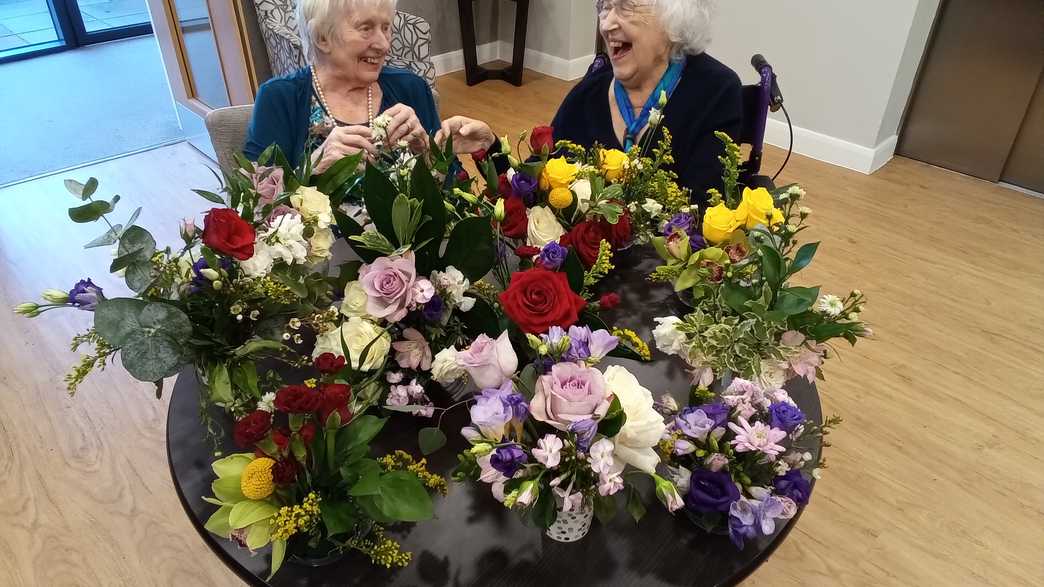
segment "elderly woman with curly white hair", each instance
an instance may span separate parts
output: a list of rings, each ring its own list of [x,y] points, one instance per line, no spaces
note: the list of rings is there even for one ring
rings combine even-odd
[[[555,140],[569,140],[587,147],[597,143],[609,148],[626,150],[636,143],[648,140],[658,141],[660,136],[645,137],[651,109],[656,108],[662,90],[669,98],[663,112],[663,124],[672,134],[675,165],[680,184],[691,189],[694,201],[703,203],[707,188],[720,187],[722,145],[713,134],[719,129],[737,138],[742,120],[741,84],[736,73],[704,52],[710,40],[710,24],[714,3],[710,0],[595,0],[601,34],[606,44],[610,67],[595,65],[564,99],[552,123]],[[453,134],[456,143],[468,147],[462,135],[473,129],[482,130],[465,119],[455,118],[444,121],[440,135]]]
[[[428,149],[428,136],[439,128],[439,117],[431,90],[424,80],[410,71],[384,66],[390,47],[396,0],[298,0],[298,25],[309,66],[288,75],[267,81],[259,89],[244,151],[247,157],[254,160],[272,144],[278,145],[292,164],[296,165],[304,152],[311,151],[316,171],[321,172],[343,157],[361,152],[371,156],[376,155],[373,121],[380,113],[390,117],[386,139],[390,144],[405,140],[416,153]],[[492,143],[492,133],[486,137]]]

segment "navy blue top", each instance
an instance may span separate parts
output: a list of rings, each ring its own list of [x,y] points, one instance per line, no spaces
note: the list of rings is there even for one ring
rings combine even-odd
[[[243,154],[250,160],[256,160],[263,151],[274,143],[278,145],[292,165],[296,166],[305,150],[309,135],[314,94],[311,69],[304,68],[285,76],[271,79],[261,85],[257,94]],[[379,113],[401,102],[413,108],[420,122],[430,135],[440,128],[440,120],[431,89],[424,79],[410,71],[391,67],[384,67],[379,75],[378,82],[383,94]]]
[[[706,203],[706,190],[713,187],[722,190],[722,167],[717,158],[723,153],[723,144],[713,135],[716,130],[724,131],[735,139],[740,135],[742,120],[742,93],[740,80],[736,73],[706,53],[688,57],[679,83],[664,110],[664,125],[672,134],[675,163],[672,168],[679,176],[679,185],[691,189],[693,203]],[[605,64],[594,68],[570,92],[563,101],[552,123],[555,140],[569,140],[588,148],[598,143],[607,148],[623,149],[615,133],[612,122],[608,94],[613,77],[612,67]],[[663,134],[659,131],[651,138],[658,142]]]

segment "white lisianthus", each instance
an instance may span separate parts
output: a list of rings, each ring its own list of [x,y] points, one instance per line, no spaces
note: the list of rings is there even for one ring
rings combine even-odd
[[[255,244],[253,256],[249,259],[239,262],[240,267],[247,276],[255,278],[267,275],[271,270],[274,265],[274,260],[267,244],[262,241],[259,241]]]
[[[663,206],[658,202],[650,198],[647,198],[642,205],[643,210],[644,210],[651,216],[655,217],[659,215],[663,210]]]
[[[554,213],[550,208],[543,206],[537,206],[529,210],[527,237],[527,245],[542,248],[550,242],[558,242],[561,236],[565,235],[565,230],[558,221]]]
[[[350,317],[369,317],[366,309],[368,298],[364,288],[358,280],[347,283],[344,292],[344,298],[341,304],[340,311],[343,315]]]
[[[623,462],[649,473],[653,473],[660,460],[653,447],[658,444],[666,428],[663,418],[655,409],[653,396],[649,390],[641,386],[633,374],[621,366],[613,365],[606,369],[604,377],[607,386],[618,399],[626,416],[625,423],[613,440],[615,444],[614,456]]]
[[[588,179],[584,178],[576,181],[572,184],[571,188],[576,198],[578,212],[585,213],[589,210],[592,193],[592,186]]]
[[[821,297],[817,303],[816,308],[818,311],[832,317],[835,317],[841,314],[844,309],[844,305],[842,301],[837,295],[827,294]]]
[[[329,197],[313,187],[301,186],[290,196],[290,204],[303,216],[306,221],[313,222],[320,228],[328,228],[333,220]]]
[[[331,258],[331,249],[335,241],[335,237],[331,228],[317,228],[308,243],[310,251],[309,250],[308,261],[312,263],[316,263]]]
[[[354,369],[361,371],[372,371],[383,366],[391,346],[391,338],[387,332],[371,321],[357,317],[352,317],[340,327],[319,335],[313,353],[313,359],[325,353],[331,353],[337,356],[345,356],[341,340],[351,356],[351,364]],[[365,351],[365,360],[360,365],[360,359]]]
[[[470,298],[465,298],[465,293],[470,287],[470,281],[465,277],[463,273],[451,265],[447,267],[445,271],[433,271],[431,277],[431,281],[443,296],[443,299],[447,306],[454,307],[461,307],[462,310],[466,311],[474,304],[474,300]],[[465,300],[471,300],[468,304],[468,308],[464,310]]]
[[[663,119],[663,115],[661,110],[653,107],[650,111],[648,121],[651,126],[659,126]]]
[[[653,336],[657,347],[663,352],[669,355],[676,355],[686,359],[687,353],[688,342],[684,333],[677,329],[677,325],[683,321],[676,316],[656,317],[654,320],[657,324],[653,331]]]
[[[432,377],[441,384],[445,385],[458,380],[465,375],[465,370],[457,363],[456,356],[458,351],[454,347],[449,347],[438,352],[434,357],[432,364]]]

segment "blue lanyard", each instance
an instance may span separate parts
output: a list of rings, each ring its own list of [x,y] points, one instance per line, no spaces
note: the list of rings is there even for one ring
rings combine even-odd
[[[625,151],[632,148],[641,130],[647,125],[651,111],[658,103],[661,93],[665,91],[669,98],[679,83],[684,66],[684,61],[672,61],[657,86],[647,100],[640,114],[635,118],[634,109],[627,91],[619,81],[615,82],[615,94],[617,105],[626,127],[624,146]]]

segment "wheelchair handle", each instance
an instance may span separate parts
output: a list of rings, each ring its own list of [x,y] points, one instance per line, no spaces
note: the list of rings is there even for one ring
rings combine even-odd
[[[772,67],[762,54],[755,54],[751,59],[751,64],[761,77],[761,84],[770,88],[769,108],[773,112],[779,111],[783,103],[783,98],[777,82],[777,79]]]

